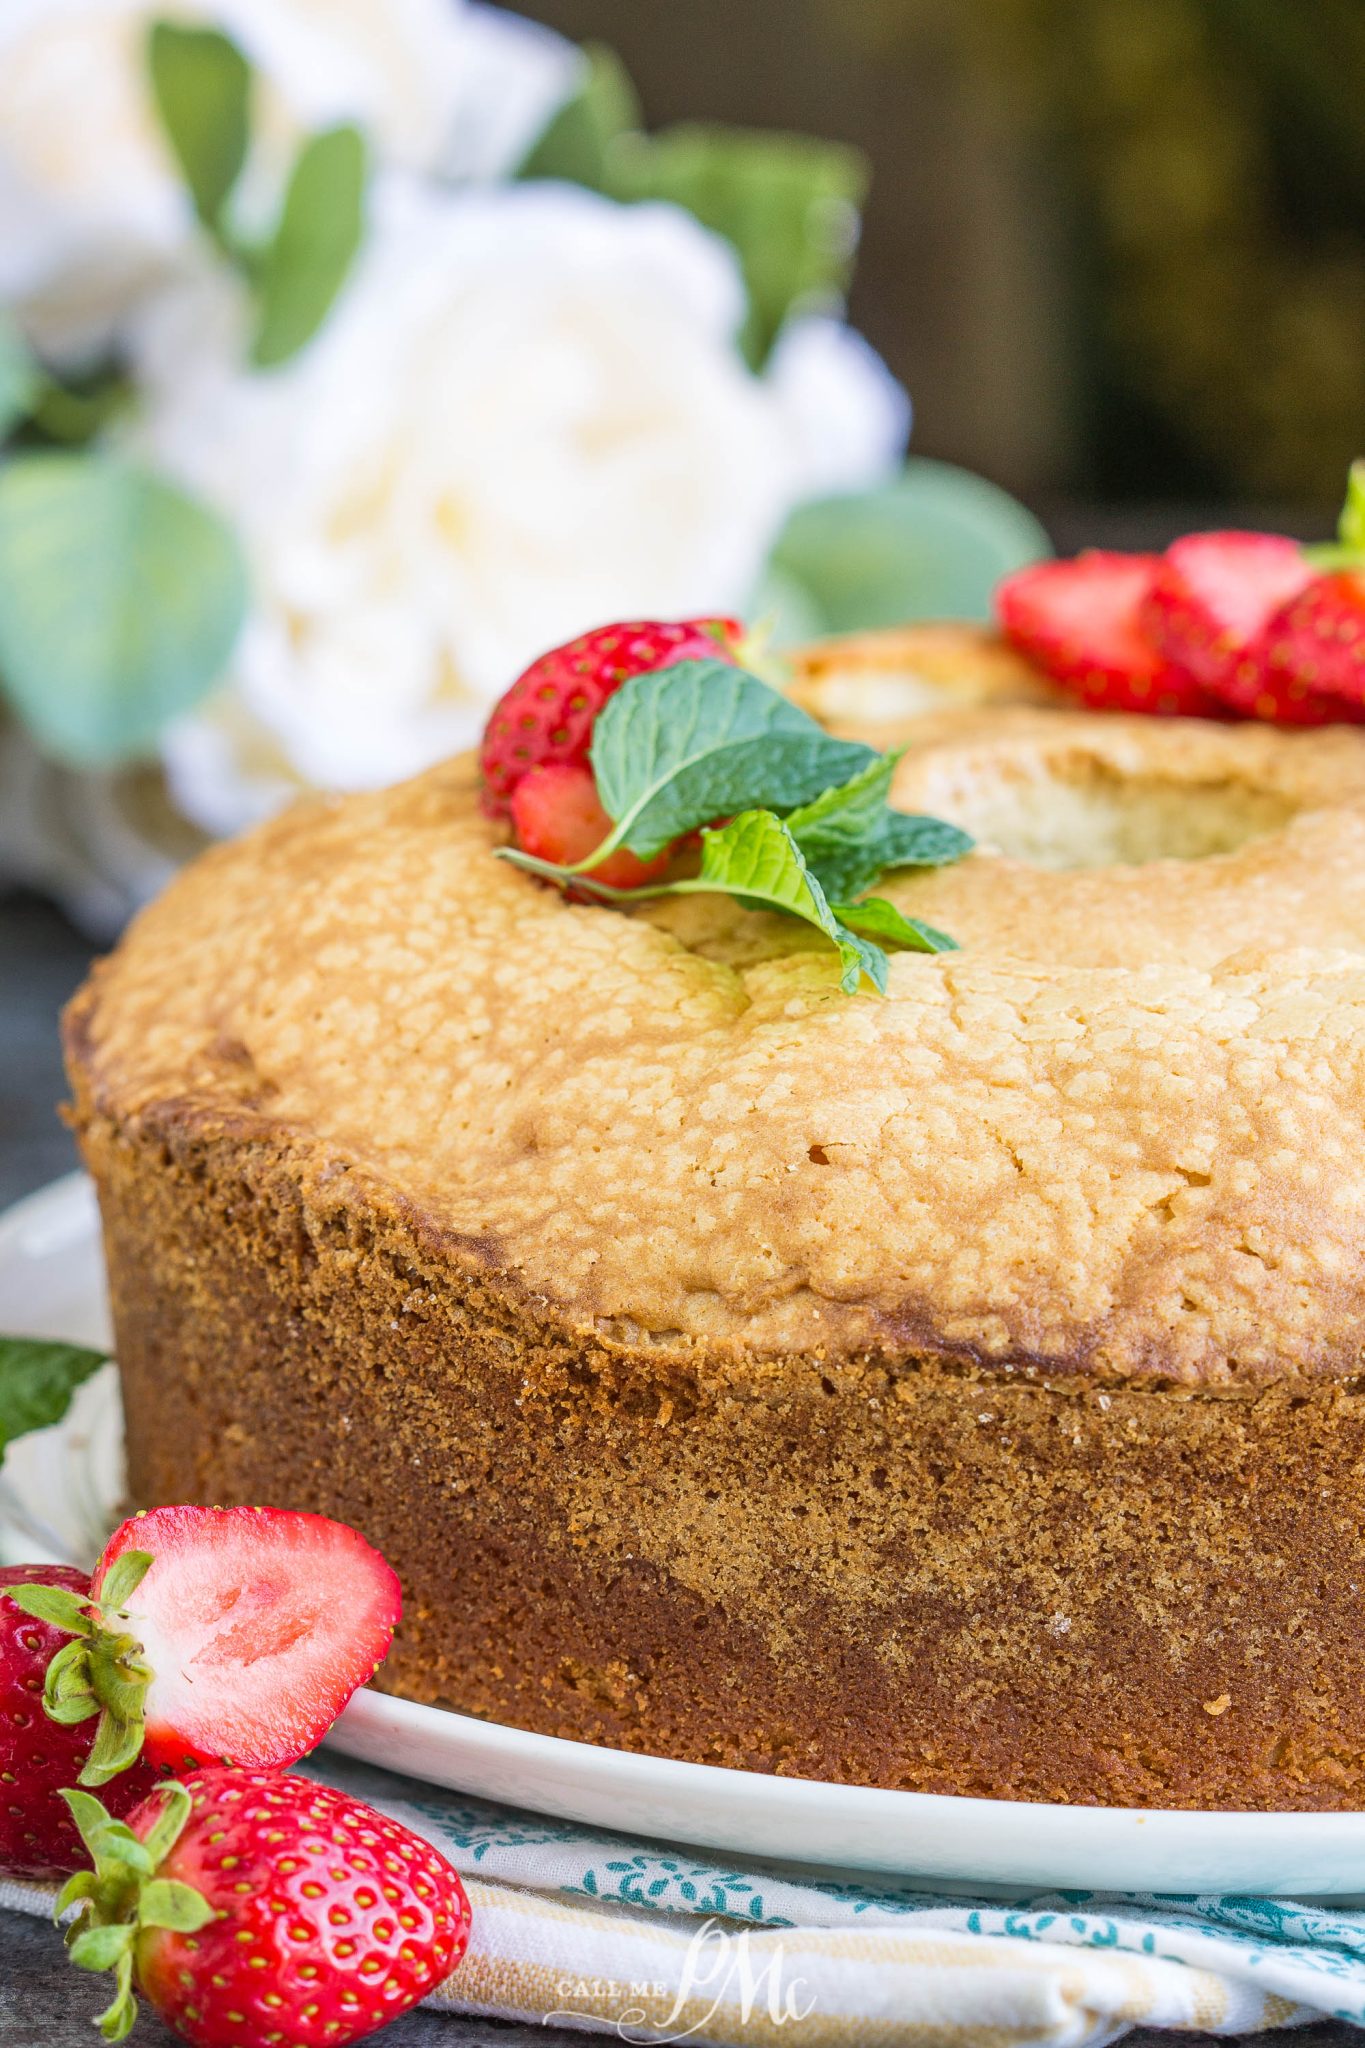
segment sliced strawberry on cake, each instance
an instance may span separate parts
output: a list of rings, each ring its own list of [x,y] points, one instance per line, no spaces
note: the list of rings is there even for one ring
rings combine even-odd
[[[638,621],[604,625],[540,656],[516,680],[492,710],[481,747],[482,803],[488,815],[507,818],[520,780],[535,769],[552,764],[586,766],[593,725],[604,703],[630,678],[692,659],[737,660],[744,627],[733,618],[715,617],[672,622]]]
[[[1161,565],[1160,556],[1092,550],[1071,559],[1034,564],[1005,579],[996,591],[997,616],[1007,638],[1048,674],[1093,708],[1164,715],[1218,716],[1220,707],[1197,681],[1170,665],[1153,643],[1144,626],[1144,608]]]
[[[1298,594],[1314,574],[1297,543],[1275,534],[1228,531],[1191,534],[1173,543],[1158,562],[1141,610],[1142,626],[1149,640],[1169,665],[1241,713],[1254,710],[1248,699],[1245,658],[1278,608]]]

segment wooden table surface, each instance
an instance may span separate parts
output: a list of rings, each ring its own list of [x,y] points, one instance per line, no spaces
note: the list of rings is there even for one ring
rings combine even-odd
[[[76,1163],[70,1139],[55,1114],[63,1087],[56,1035],[56,1011],[82,977],[91,949],[52,909],[29,898],[0,898],[0,1208],[69,1169]],[[87,2048],[97,2040],[89,2021],[107,2000],[106,1979],[81,1976],[66,1963],[56,1930],[20,1915],[0,1913],[0,2048]],[[395,2024],[383,2037],[385,2048],[558,2048],[583,2048],[586,2034],[418,2012]],[[1285,2036],[1297,2048],[1353,2048],[1362,2038],[1357,2029],[1331,2022]],[[133,2048],[170,2048],[176,2037],[144,2012],[130,2038]],[[1125,2048],[1167,2048],[1175,2041],[1212,2043],[1216,2037],[1160,2034],[1144,2029],[1125,2037]],[[790,2048],[801,2048],[800,2029],[792,2027]]]

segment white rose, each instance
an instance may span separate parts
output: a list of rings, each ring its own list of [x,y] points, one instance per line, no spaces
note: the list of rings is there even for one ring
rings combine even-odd
[[[277,374],[242,369],[239,306],[219,279],[171,293],[143,328],[140,362],[147,390],[144,449],[225,512],[243,538],[251,564],[255,604],[222,693],[168,735],[165,760],[185,811],[213,831],[230,830],[300,786],[349,787],[392,780],[477,739],[490,703],[535,654],[604,619],[736,609],[746,601],[789,509],[814,491],[875,481],[900,454],[905,403],[871,352],[855,351],[837,399],[828,338],[817,346],[827,402],[859,424],[841,464],[815,438],[790,372],[755,377],[735,346],[745,302],[733,252],[672,206],[620,207],[576,188],[539,184],[440,195],[396,179],[378,191],[366,253],[317,341]]]
[[[214,22],[237,42],[257,72],[256,121],[268,170],[279,174],[303,134],[349,118],[364,127],[378,160],[425,172],[480,178],[500,175],[522,155],[575,83],[580,60],[574,48],[552,33],[494,8],[446,0],[0,0],[0,302],[14,307],[36,344],[58,361],[76,361],[107,345],[129,305],[172,266],[195,236],[191,210],[160,129],[146,76],[146,43],[151,22],[164,17]]]

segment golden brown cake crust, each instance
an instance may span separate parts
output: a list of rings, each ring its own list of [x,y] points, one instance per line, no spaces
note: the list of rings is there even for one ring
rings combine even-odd
[[[889,999],[839,994],[830,949],[795,924],[696,897],[633,915],[569,903],[494,858],[467,759],[391,791],[303,807],[195,864],[136,924],[73,1011],[83,1100],[125,1122],[213,1123],[228,1111],[262,1140],[285,1132],[319,1164],[359,1165],[395,1188],[454,1239],[481,1243],[498,1272],[567,1329],[650,1343],[659,1357],[804,1351],[836,1359],[870,1346],[1092,1376],[1249,1384],[1292,1372],[1354,1374],[1365,1320],[1365,741],[1350,731],[1292,737],[1265,730],[1021,710],[919,721],[894,789],[898,803],[963,819],[984,847],[956,869],[888,878],[883,893],[961,940],[960,955],[894,957]],[[1205,857],[1143,861],[1168,843]]]
[[[983,845],[960,869],[890,879],[885,893],[959,935],[961,955],[895,959],[889,1000],[839,995],[830,958],[793,926],[696,898],[632,917],[564,903],[494,860],[466,761],[385,794],[311,805],[206,858],[145,915],[70,1007],[66,1034],[78,1132],[100,1192],[136,1497],[306,1506],[351,1521],[386,1551],[405,1585],[405,1618],[383,1681],[400,1692],[546,1732],[702,1761],[912,1789],[1125,1804],[1351,1808],[1365,1793],[1365,1390],[1360,1379],[1365,1001],[1365,738],[1121,720],[1014,706],[932,712],[908,724],[897,801],[963,818]],[[849,691],[839,722],[889,740],[879,705]]]

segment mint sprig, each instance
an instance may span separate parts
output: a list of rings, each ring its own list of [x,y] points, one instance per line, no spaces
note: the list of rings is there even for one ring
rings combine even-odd
[[[721,660],[686,661],[630,680],[605,705],[595,724],[590,757],[600,799],[615,827],[609,837],[582,867],[590,867],[621,846],[646,861],[679,837],[722,816],[761,804],[782,810],[802,804],[876,760],[873,748],[832,738],[807,713],[749,673]]]
[[[759,679],[722,661],[692,661],[631,679],[607,702],[597,720],[590,756],[600,798],[613,829],[591,855],[573,866],[550,864],[511,846],[497,854],[526,871],[602,902],[623,906],[657,897],[724,892],[748,907],[793,916],[823,932],[839,952],[843,992],[855,993],[864,976],[884,995],[889,981],[888,947],[934,953],[956,948],[952,937],[876,898],[857,900],[889,868],[940,865],[962,858],[974,845],[969,835],[945,821],[893,811],[886,800],[900,752],[881,755],[868,746],[835,740],[805,713]],[[633,889],[619,889],[593,880],[592,870],[620,846],[647,860],[702,826],[699,871]]]

